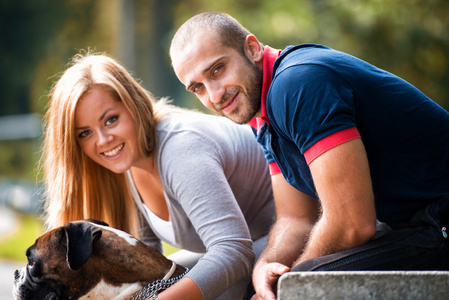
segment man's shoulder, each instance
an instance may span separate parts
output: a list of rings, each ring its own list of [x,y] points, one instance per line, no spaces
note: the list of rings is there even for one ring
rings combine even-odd
[[[329,75],[336,65],[332,61],[337,59],[331,57],[338,55],[338,51],[332,49],[325,46],[314,44],[303,44],[295,46],[289,46],[284,49],[279,57],[276,61],[273,68],[273,80],[270,89],[271,94],[275,93],[283,93],[291,88],[298,90],[299,87],[298,82],[302,85],[315,85],[319,83],[314,79]]]
[[[276,61],[274,66],[274,70],[287,67],[293,64],[298,64],[311,62],[326,54],[328,55],[330,51],[335,51],[328,47],[322,45],[316,44],[299,44],[301,45],[289,46],[283,49],[279,57]]]

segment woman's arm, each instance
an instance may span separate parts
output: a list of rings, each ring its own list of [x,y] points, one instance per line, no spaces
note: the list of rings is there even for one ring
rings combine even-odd
[[[200,289],[196,283],[189,277],[185,277],[168,289],[159,294],[158,297],[160,300],[181,299],[185,300],[189,300],[204,299]]]
[[[175,285],[167,291],[167,296],[182,290],[190,291],[193,283],[198,285],[205,299],[214,299],[244,277],[250,276],[255,256],[252,250],[252,241],[246,220],[237,202],[225,171],[227,162],[221,146],[213,138],[189,131],[177,133],[176,137],[165,143],[165,150],[162,156],[161,178],[164,184],[166,194],[175,201],[173,206],[182,207],[182,211],[176,216],[172,214],[171,218],[183,218],[179,220],[172,219],[174,223],[182,224],[176,234],[178,244],[184,244],[184,249],[191,250],[193,240],[207,252],[190,271],[187,275],[190,281],[186,280]],[[180,143],[184,146],[179,148]]]

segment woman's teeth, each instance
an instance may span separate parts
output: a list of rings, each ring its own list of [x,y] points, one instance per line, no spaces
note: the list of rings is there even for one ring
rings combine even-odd
[[[120,145],[114,149],[110,151],[106,152],[104,152],[104,155],[110,157],[116,156],[122,149],[124,145],[125,144],[122,144]]]

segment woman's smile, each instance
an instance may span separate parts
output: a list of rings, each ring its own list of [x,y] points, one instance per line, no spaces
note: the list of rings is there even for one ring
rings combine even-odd
[[[103,152],[102,154],[108,157],[114,157],[121,153],[122,150],[124,146],[124,143],[121,144],[115,148],[109,151]]]

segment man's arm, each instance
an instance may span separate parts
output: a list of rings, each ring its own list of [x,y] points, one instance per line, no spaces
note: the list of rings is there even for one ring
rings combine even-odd
[[[322,205],[322,216],[313,229],[306,247],[302,255],[294,264],[294,266],[308,259],[318,257],[348,249],[364,244],[375,234],[376,212],[375,214],[374,198],[367,157],[362,141],[358,138],[344,143],[329,150],[318,157],[310,163],[310,168],[316,189]]]
[[[304,248],[311,229],[317,218],[319,209],[317,201],[294,188],[285,180],[282,174],[277,174],[272,176],[273,193],[275,198],[277,219],[273,227],[270,231],[268,242],[266,248],[259,259],[254,269],[253,276],[253,282],[257,295],[252,299],[275,299],[274,288],[279,276],[288,271],[293,262],[297,260],[301,254]]]

